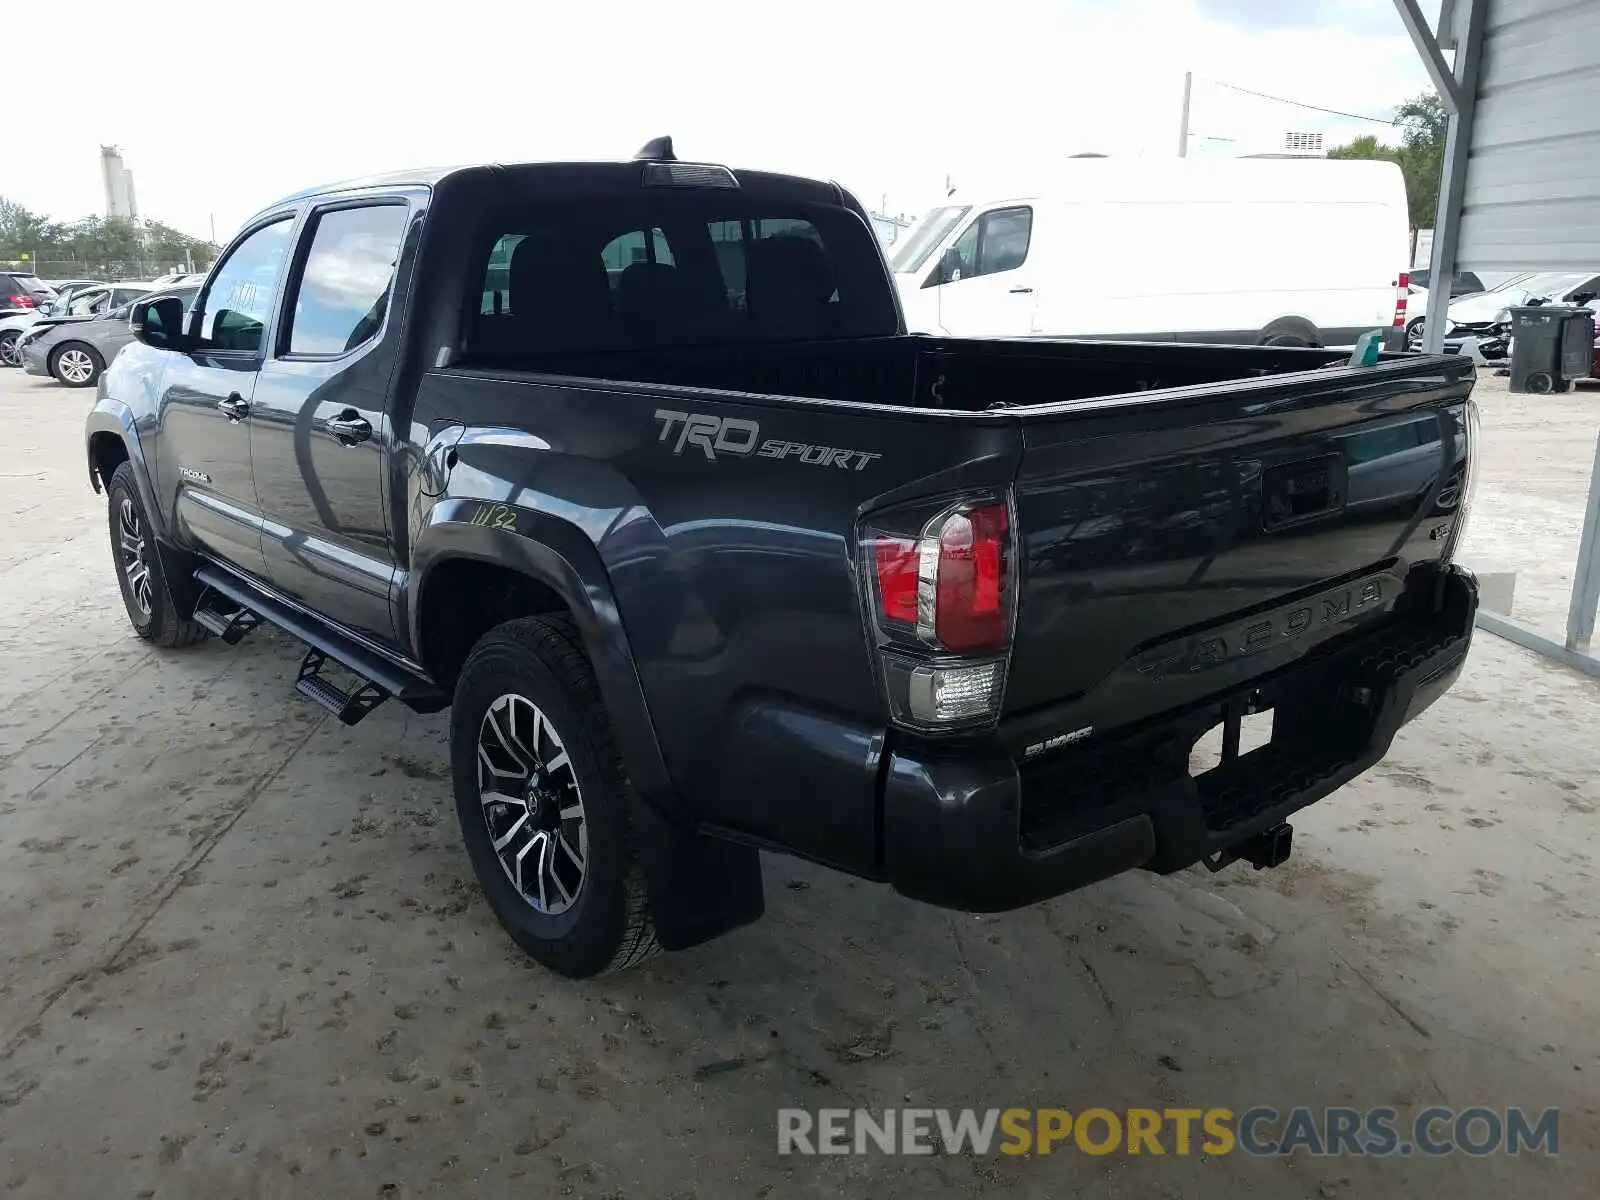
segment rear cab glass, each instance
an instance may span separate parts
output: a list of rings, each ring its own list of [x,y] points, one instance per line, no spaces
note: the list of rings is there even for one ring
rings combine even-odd
[[[630,195],[539,200],[493,210],[479,237],[472,306],[467,321],[465,349],[468,360],[497,361],[579,352],[889,336],[898,332],[898,316],[874,235],[857,214],[841,206],[800,201],[750,200],[734,189],[662,189]]]

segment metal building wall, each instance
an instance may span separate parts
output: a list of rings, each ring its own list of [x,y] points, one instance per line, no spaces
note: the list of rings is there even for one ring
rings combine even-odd
[[[1470,138],[1457,262],[1474,270],[1600,270],[1600,0],[1487,0],[1480,9],[1484,21],[1482,57]]]

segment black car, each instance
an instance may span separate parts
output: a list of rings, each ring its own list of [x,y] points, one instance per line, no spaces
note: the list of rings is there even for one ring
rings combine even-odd
[[[1028,904],[1133,868],[1280,864],[1290,852],[1288,817],[1366,771],[1459,674],[1472,636],[1477,584],[1452,561],[1464,522],[1476,425],[1470,362],[1449,356],[1389,355],[1366,367],[1325,349],[910,336],[867,210],[834,183],[678,160],[658,141],[631,162],[498,165],[395,174],[289,196],[250,220],[216,264],[189,315],[176,297],[135,301],[128,344],[106,370],[86,430],[89,478],[108,494],[110,549],[130,625],[146,641],[173,649],[215,634],[230,645],[268,621],[309,646],[292,686],[351,725],[391,697],[422,713],[450,708],[450,767],[466,849],[492,910],[524,951],[565,975],[586,976],[715,937],[762,914],[761,848],[803,856],[947,908],[986,912]],[[1221,763],[1191,767],[1192,748],[1220,726]],[[1271,710],[1270,742],[1245,750],[1241,732]]]
[[[0,270],[0,312],[24,309],[33,309],[54,299],[56,294],[53,288],[33,274],[14,270]]]
[[[1479,293],[1485,290],[1483,283],[1476,274],[1470,271],[1456,271],[1451,278],[1450,298]],[[1431,268],[1418,268],[1409,272],[1409,281],[1412,286],[1425,289],[1430,288]]]

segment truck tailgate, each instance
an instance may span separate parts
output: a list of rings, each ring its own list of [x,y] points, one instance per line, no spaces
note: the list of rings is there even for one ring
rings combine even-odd
[[[1473,380],[1471,364],[1462,359],[1407,357],[1360,369],[1338,368],[1222,384],[1010,410],[1022,423],[1025,450],[1015,485],[1021,560],[1019,604],[1005,708],[1011,716],[1071,701],[1084,723],[1109,728],[1210,695],[1274,669],[1392,609],[1411,564],[1441,558],[1465,490],[1465,405]]]

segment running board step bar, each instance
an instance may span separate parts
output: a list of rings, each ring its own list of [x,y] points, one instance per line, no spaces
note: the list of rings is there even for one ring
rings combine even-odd
[[[295,685],[296,691],[309,698],[336,715],[346,725],[355,725],[390,697],[390,693],[368,680],[361,680],[353,691],[346,691],[325,677],[322,672],[330,664],[327,655],[319,649],[309,648],[303,660]]]
[[[391,695],[419,712],[436,712],[448,705],[448,699],[434,684],[416,670],[391,659],[291,603],[209,562],[195,571],[195,578],[204,590],[194,618],[233,645],[262,622],[270,623],[309,646],[294,683],[297,691],[338,715],[345,724],[354,725]],[[326,671],[337,665],[356,677],[358,686],[348,691],[327,679]]]
[[[262,623],[262,618],[245,607],[234,607],[236,603],[206,587],[202,592],[193,619],[229,645],[236,645],[248,634]]]

